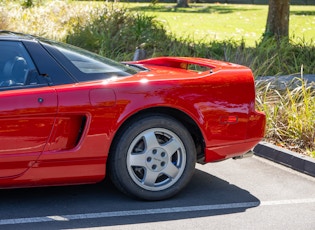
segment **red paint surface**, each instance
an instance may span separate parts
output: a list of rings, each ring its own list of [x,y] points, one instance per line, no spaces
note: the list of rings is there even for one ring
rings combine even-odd
[[[131,117],[145,110],[158,111],[161,107],[165,113],[169,110],[181,112],[189,116],[196,125],[203,137],[205,162],[211,162],[241,155],[256,145],[263,138],[265,126],[265,115],[255,110],[255,92],[253,76],[249,69],[242,66],[199,58],[160,58],[135,62],[146,67],[151,70],[128,77],[60,86],[52,86],[41,88],[0,92],[0,187],[14,187],[56,185],[98,182],[104,178],[106,173],[106,163],[110,147],[117,130]],[[211,67],[212,71],[196,72],[184,69],[188,64],[197,64],[207,67]]]

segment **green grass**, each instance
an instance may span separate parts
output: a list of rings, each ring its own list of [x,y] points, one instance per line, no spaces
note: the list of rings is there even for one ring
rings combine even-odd
[[[191,3],[189,8],[175,8],[173,3],[160,3],[153,5],[149,3],[119,3],[112,6],[123,6],[133,12],[139,12],[155,16],[165,27],[169,34],[173,34],[178,38],[188,38],[195,42],[202,42],[232,40],[240,41],[243,40],[247,46],[255,46],[260,40],[265,28],[268,10],[268,5],[249,5],[227,4],[209,4]],[[106,2],[99,1],[95,2],[87,1],[72,1],[54,2],[47,0],[38,0],[33,2],[35,6],[25,9],[21,8],[21,1],[15,1],[3,0],[0,6],[10,19],[9,25],[13,23],[15,28],[22,32],[27,30],[32,33],[44,35],[60,40],[64,39],[67,32],[70,31],[74,21],[79,19],[84,21],[90,19],[87,12],[93,12],[93,15],[97,15],[97,8],[104,6]],[[300,6],[292,5],[290,17],[290,35],[292,40],[296,42],[303,40],[309,43],[315,44],[314,36],[315,26],[315,6]],[[42,16],[46,15],[46,19]]]
[[[173,33],[178,37],[189,37],[195,41],[228,40],[232,39],[237,41],[244,40],[247,46],[253,46],[260,40],[265,28],[268,11],[268,5],[253,5],[199,4],[200,3],[190,4],[191,8],[174,8],[175,4],[161,4],[153,5],[146,3],[129,3],[123,5],[132,11],[143,12],[157,17],[165,25],[169,32]],[[315,44],[314,36],[315,26],[315,6],[295,6],[291,6],[290,23],[290,34],[294,41],[302,39],[309,42],[311,41]]]

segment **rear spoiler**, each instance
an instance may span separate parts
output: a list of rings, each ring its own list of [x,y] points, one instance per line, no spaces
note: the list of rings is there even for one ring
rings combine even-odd
[[[135,64],[152,65],[169,67],[176,68],[185,69],[189,69],[190,64],[191,65],[195,65],[203,67],[206,67],[210,69],[219,69],[230,68],[228,69],[235,68],[239,68],[243,69],[245,67],[236,64],[220,61],[202,58],[176,57],[157,57],[159,58],[154,58],[136,61],[128,62],[126,63]]]

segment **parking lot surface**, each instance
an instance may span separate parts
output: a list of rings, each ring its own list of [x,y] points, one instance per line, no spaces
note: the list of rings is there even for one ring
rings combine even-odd
[[[162,229],[180,230],[185,229],[305,229],[315,230],[315,178],[295,171],[288,168],[256,156],[253,157],[240,160],[231,160],[205,165],[197,165],[197,169],[191,183],[178,195],[168,200],[156,202],[146,202],[132,199],[118,192],[108,181],[94,185],[23,189],[0,190],[0,229]]]

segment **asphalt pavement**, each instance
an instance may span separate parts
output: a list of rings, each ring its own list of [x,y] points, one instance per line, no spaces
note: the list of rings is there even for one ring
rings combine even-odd
[[[156,202],[146,202],[132,199],[118,192],[110,182],[106,181],[100,184],[75,186],[23,189],[0,190],[0,229],[10,230],[29,229],[91,229],[95,230],[104,229],[119,229],[134,230],[143,229],[174,230],[191,229],[195,230],[204,229],[216,229],[225,230],[246,229],[315,230],[315,178],[282,165],[258,156],[252,157],[239,160],[230,160],[204,165],[198,165],[191,182],[180,194],[168,200]]]

